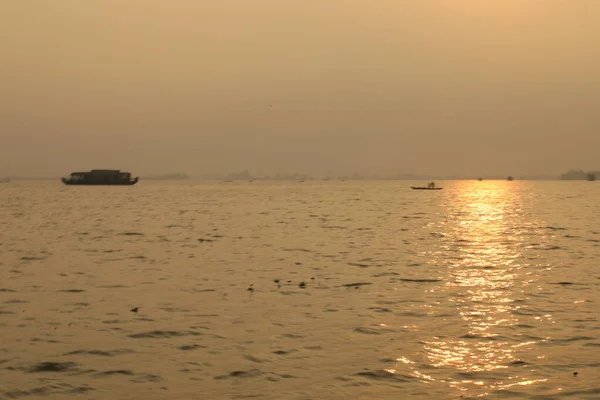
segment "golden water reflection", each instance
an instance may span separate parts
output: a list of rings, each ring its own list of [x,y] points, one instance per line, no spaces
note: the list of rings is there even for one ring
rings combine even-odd
[[[515,385],[530,385],[541,381],[501,371],[523,364],[517,355],[534,345],[534,341],[517,342],[514,338],[514,331],[520,322],[515,312],[520,308],[519,297],[522,293],[522,288],[531,282],[524,267],[527,260],[522,254],[524,236],[538,227],[538,223],[529,216],[524,208],[524,193],[515,182],[461,182],[457,188],[448,192],[442,205],[446,217],[435,227],[443,240],[439,247],[422,255],[447,273],[443,286],[433,289],[449,303],[441,306],[457,315],[448,318],[457,322],[452,335],[442,331],[438,336],[423,340],[427,363],[435,368],[453,371],[453,375],[435,379],[413,366],[413,374],[425,382],[441,380],[463,392],[476,390],[478,396],[485,396],[491,391],[508,388]]]

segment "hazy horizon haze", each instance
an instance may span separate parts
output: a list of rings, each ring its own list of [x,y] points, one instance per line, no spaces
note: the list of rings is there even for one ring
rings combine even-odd
[[[508,0],[402,1],[333,0],[280,2],[272,0],[204,2],[172,1],[61,0],[54,2],[8,1],[0,7],[0,49],[0,175],[53,176],[80,169],[121,168],[140,176],[179,171],[193,175],[248,170],[258,175],[281,173],[385,174],[496,175],[559,174],[571,168],[600,169],[597,152],[600,147],[600,29],[597,24],[600,3],[591,0],[553,1]]]

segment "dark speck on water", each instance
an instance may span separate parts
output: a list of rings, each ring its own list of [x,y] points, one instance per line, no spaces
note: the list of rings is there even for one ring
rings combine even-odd
[[[63,372],[72,370],[75,368],[76,364],[72,362],[42,362],[30,368],[29,372],[37,373],[44,372]]]

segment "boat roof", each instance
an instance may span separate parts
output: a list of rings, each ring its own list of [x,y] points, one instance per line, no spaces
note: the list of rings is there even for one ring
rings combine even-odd
[[[119,170],[118,170],[98,169],[94,169],[94,170],[82,172],[72,172],[72,175],[76,175],[93,174],[114,174],[123,173]]]

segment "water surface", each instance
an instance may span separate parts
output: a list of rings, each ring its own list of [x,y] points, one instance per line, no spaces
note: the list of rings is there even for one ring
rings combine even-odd
[[[66,187],[57,182],[14,182],[0,188],[0,398],[173,399],[442,399],[477,398],[600,399],[600,325],[598,321],[600,234],[600,184],[589,182],[437,182],[446,188],[439,192],[410,191],[411,182],[142,182],[132,187]]]

